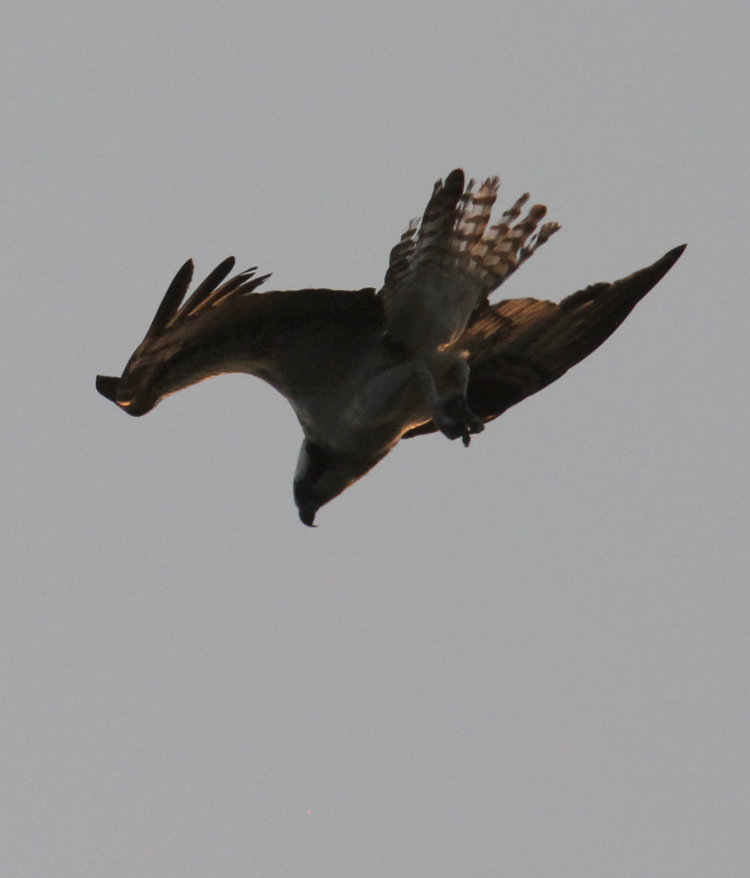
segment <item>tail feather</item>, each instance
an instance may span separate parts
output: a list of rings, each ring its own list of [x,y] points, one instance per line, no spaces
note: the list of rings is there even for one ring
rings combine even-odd
[[[487,295],[499,286],[560,228],[559,223],[549,222],[539,225],[546,214],[546,209],[544,205],[537,204],[532,206],[523,220],[510,228],[507,223],[501,223],[491,228],[490,233],[480,242],[480,246],[472,253],[473,271]]]
[[[522,215],[530,194],[525,193],[503,212],[498,223],[490,225],[491,213],[499,192],[500,180],[497,176],[485,179],[478,188],[472,179],[464,189],[464,174],[457,168],[443,181],[438,179],[423,217],[412,221],[400,240],[392,250],[382,292],[386,309],[398,296],[400,287],[415,277],[418,272],[435,268],[441,271],[463,274],[479,285],[481,297],[485,298],[557,231],[560,226],[554,222],[541,223],[547,213],[544,205],[534,204]]]

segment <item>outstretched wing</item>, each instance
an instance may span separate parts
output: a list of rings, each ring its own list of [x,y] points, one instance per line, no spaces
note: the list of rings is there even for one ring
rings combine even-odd
[[[470,371],[467,399],[472,410],[486,422],[493,420],[513,405],[547,386],[591,353],[613,333],[637,304],[671,268],[685,249],[683,245],[670,251],[652,265],[612,283],[598,283],[565,298],[559,304],[531,298],[506,300],[491,306],[486,304],[478,310],[455,348],[468,351]],[[409,437],[436,431],[434,423],[430,421],[404,434]]]
[[[193,260],[187,260],[178,271],[166,291],[144,338],[129,360],[121,377],[96,375],[96,389],[104,396],[132,413],[142,413],[133,399],[138,390],[145,391],[144,384],[152,383],[157,363],[162,364],[169,359],[169,355],[184,346],[182,338],[200,323],[196,318],[214,304],[249,294],[265,281],[270,275],[254,278],[255,267],[239,273],[226,283],[222,283],[235,265],[235,257],[229,257],[218,265],[182,304],[190,285],[194,270]]]
[[[389,266],[379,295],[383,300],[390,338],[415,349],[422,343],[443,345],[455,340],[464,330],[470,315],[498,286],[560,227],[555,223],[539,225],[546,213],[545,205],[533,205],[519,221],[529,197],[527,192],[502,214],[499,222],[490,226],[491,213],[501,183],[498,177],[489,177],[478,188],[472,179],[464,188],[464,172],[457,168],[443,181],[438,179],[422,219],[413,220],[390,255]]]
[[[227,279],[235,263],[232,256],[215,268],[184,302],[194,270],[190,260],[181,267],[169,287],[144,338],[131,357],[121,377],[97,375],[96,389],[129,413],[139,416],[151,410],[162,397],[211,376],[229,372],[247,372],[258,375],[284,392],[284,378],[289,362],[305,360],[310,371],[319,368],[342,341],[355,345],[362,334],[382,333],[383,307],[372,288],[356,291],[317,289],[260,293],[254,292],[270,275],[255,277],[255,267]]]

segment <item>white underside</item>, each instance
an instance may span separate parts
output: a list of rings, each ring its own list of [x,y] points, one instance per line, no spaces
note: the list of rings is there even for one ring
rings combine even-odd
[[[472,313],[480,303],[484,295],[481,286],[467,274],[454,270],[450,272],[435,266],[417,272],[399,287],[398,294],[389,306],[388,331],[390,337],[410,350],[421,353],[436,351],[456,341],[463,332]]]

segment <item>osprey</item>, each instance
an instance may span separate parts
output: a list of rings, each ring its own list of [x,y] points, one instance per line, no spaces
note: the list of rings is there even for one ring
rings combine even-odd
[[[468,446],[471,437],[514,404],[547,386],[596,349],[675,263],[686,245],[673,249],[654,264],[613,283],[597,283],[556,303],[530,298],[512,299],[490,304],[487,296],[558,230],[556,222],[542,222],[547,210],[543,205],[526,206],[530,195],[524,194],[492,225],[489,218],[500,186],[497,176],[465,187],[463,170],[457,169],[436,183],[422,219],[413,220],[392,251],[382,288],[345,291],[322,289],[255,292],[270,275],[256,276],[254,267],[227,279],[234,266],[234,258],[225,259],[183,302],[193,275],[193,262],[185,262],[172,281],[144,338],[119,377],[97,376],[96,389],[130,415],[144,415],[166,396],[206,378],[224,373],[245,372],[263,379],[288,398],[305,433],[294,477],[294,497],[302,523],[312,526],[318,510],[374,467],[401,439],[438,431]]]

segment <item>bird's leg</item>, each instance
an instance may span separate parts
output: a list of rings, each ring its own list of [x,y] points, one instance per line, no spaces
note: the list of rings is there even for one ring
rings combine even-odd
[[[433,420],[436,426],[450,439],[462,438],[464,445],[468,445],[471,435],[485,429],[482,420],[469,409],[466,397],[469,374],[469,366],[461,355],[441,351],[424,358],[417,358],[391,367],[367,382],[365,390],[357,395],[349,408],[348,418],[351,427],[370,430],[398,419],[400,412],[410,417],[418,413]]]
[[[461,437],[464,445],[469,446],[471,434],[481,432],[484,428],[483,421],[469,407],[466,396],[469,376],[469,366],[464,357],[442,352],[432,357],[430,364],[424,363],[420,375],[421,385],[429,401],[433,419],[437,427],[451,440]],[[437,372],[441,377],[440,383],[443,394],[438,392],[434,376]]]

